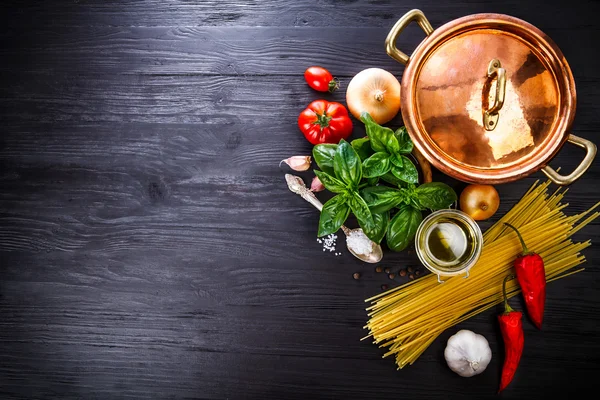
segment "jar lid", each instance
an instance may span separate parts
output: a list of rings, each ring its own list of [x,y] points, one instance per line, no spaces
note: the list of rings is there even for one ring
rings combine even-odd
[[[561,148],[573,118],[575,102],[575,87],[571,72],[564,57],[547,36],[525,21],[499,14],[478,14],[455,20],[435,30],[417,49],[410,59],[402,81],[402,112],[404,121],[416,145],[426,158],[445,173],[471,182],[492,181],[498,182],[512,180],[538,169]]]

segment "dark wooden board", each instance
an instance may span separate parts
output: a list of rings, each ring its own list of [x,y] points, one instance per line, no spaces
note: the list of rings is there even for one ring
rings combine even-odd
[[[391,280],[349,255],[340,236],[337,247],[342,256],[325,253],[316,241],[317,211],[287,190],[278,161],[291,155],[308,153],[311,148],[297,129],[296,117],[306,104],[322,96],[307,87],[301,74],[308,65],[324,64],[346,84],[360,69],[377,65],[401,77],[403,68],[385,54],[383,41],[394,22],[410,8],[421,8],[435,27],[461,16],[481,12],[502,12],[528,20],[552,37],[567,57],[577,82],[578,106],[573,132],[597,142],[600,82],[597,71],[600,3],[589,1],[359,1],[70,1],[44,2],[8,1],[0,5],[0,77],[0,336],[0,399],[159,399],[456,398],[495,398],[502,361],[502,343],[495,321],[495,308],[444,332],[414,365],[397,372],[392,359],[381,359],[383,351],[362,338],[366,319],[364,299],[380,292],[380,285],[400,285],[406,278]],[[586,271],[549,285],[544,332],[526,324],[526,347],[516,378],[502,398],[539,398],[594,389],[600,363],[600,250],[594,245],[585,251]],[[485,335],[493,349],[493,360],[484,374],[466,380],[449,371],[442,356],[447,338],[462,327]],[[600,199],[598,161],[568,193],[569,213],[584,211]],[[499,215],[507,211],[542,173],[498,187],[502,200]],[[582,153],[567,145],[551,163],[569,172],[579,163]],[[387,252],[383,264],[394,269],[419,263],[414,254]],[[424,35],[412,25],[400,42],[410,52]],[[577,240],[600,241],[599,221],[575,235]],[[463,185],[436,172],[434,176],[460,190]],[[344,90],[326,98],[344,102]],[[358,121],[353,136],[365,135]],[[352,279],[353,272],[362,272],[361,280]],[[390,125],[402,124],[399,116]]]

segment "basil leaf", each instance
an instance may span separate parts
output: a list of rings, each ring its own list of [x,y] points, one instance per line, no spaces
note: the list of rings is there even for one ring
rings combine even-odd
[[[394,134],[399,144],[399,153],[407,154],[412,152],[414,146],[412,141],[407,131],[406,127],[404,126],[396,130]]]
[[[390,169],[390,157],[387,153],[383,152],[377,152],[363,162],[363,176],[369,178],[377,177],[386,174]]]
[[[400,190],[384,186],[376,186],[372,187],[368,187],[360,191],[362,197],[366,202],[372,213],[381,213],[392,209],[405,200],[405,195]]]
[[[382,180],[394,186],[401,186],[406,185],[406,183],[397,178],[390,172],[388,172],[380,177],[381,179]]]
[[[386,141],[383,142],[386,149],[390,154],[396,154],[399,152],[400,148],[399,144],[395,136],[394,137],[393,132],[390,128],[390,130],[388,130],[393,133],[391,135],[386,135],[385,137]]]
[[[348,217],[350,209],[346,201],[346,197],[342,195],[335,196],[325,203],[322,209],[319,221],[318,234],[319,237],[325,236],[335,232],[341,227]]]
[[[362,224],[360,219],[358,219],[359,224],[363,230],[366,236],[374,242],[379,244],[382,240],[386,233],[390,217],[389,215],[389,211],[378,214],[372,214],[373,219],[374,223],[374,227],[370,229]]]
[[[333,164],[335,175],[347,185],[351,187],[357,187],[362,177],[362,167],[360,159],[355,151],[348,142],[342,139],[338,145],[334,157]]]
[[[390,156],[390,159],[391,163],[397,167],[402,168],[404,164],[402,157],[398,154],[393,154],[395,155]]]
[[[330,175],[325,172],[317,170],[314,170],[315,175],[317,176],[325,188],[332,192],[337,193],[344,193],[347,189],[342,181]]]
[[[416,196],[420,204],[424,207],[433,210],[437,210],[450,207],[457,199],[457,196],[454,190],[449,186],[441,182],[431,182],[420,185],[415,190]]]
[[[394,132],[389,128],[381,126],[375,122],[367,112],[363,112],[361,115],[361,120],[365,125],[367,134],[370,140],[372,149],[377,152],[386,152],[390,154],[398,153],[400,148],[397,138],[394,136]]]
[[[361,160],[364,160],[374,154],[374,152],[371,147],[370,141],[368,137],[356,139],[351,142],[351,146],[355,149]]]
[[[365,230],[370,230],[374,229],[375,225],[371,212],[369,208],[364,199],[360,196],[358,192],[354,192],[352,196],[348,199],[348,203],[352,211],[356,217],[358,221],[360,226]]]
[[[314,146],[312,151],[313,157],[316,163],[322,171],[326,172],[331,175],[334,175],[333,164],[334,155],[338,145],[334,144],[319,144]]]
[[[392,219],[389,224],[387,230],[387,244],[390,249],[394,251],[402,251],[411,244],[418,227],[422,220],[422,216],[421,211],[409,206],[403,206]]]
[[[405,182],[412,183],[418,183],[418,172],[416,168],[412,162],[407,157],[399,155],[400,159],[401,158],[403,163],[403,167],[398,167],[395,165],[393,165],[390,171],[397,178]]]

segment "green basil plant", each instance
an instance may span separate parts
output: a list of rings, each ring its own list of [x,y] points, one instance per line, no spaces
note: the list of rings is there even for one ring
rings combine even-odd
[[[427,209],[432,211],[447,208],[456,201],[457,197],[453,189],[444,183],[434,182],[418,185],[418,170],[407,155],[413,151],[413,144],[404,126],[395,131],[377,124],[368,113],[363,113],[360,117],[366,128],[367,137],[353,140],[351,144],[344,140],[337,144],[321,144],[313,147],[313,157],[320,169],[315,172],[325,188],[336,195],[324,204],[319,221],[318,236],[325,236],[337,231],[352,212],[366,235],[374,242],[380,243],[385,236],[388,247],[394,251],[402,251],[411,243],[418,227],[422,220],[422,212]]]

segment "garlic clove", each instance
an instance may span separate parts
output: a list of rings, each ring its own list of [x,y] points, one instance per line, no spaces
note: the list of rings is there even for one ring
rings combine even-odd
[[[319,192],[324,190],[325,188],[321,181],[320,180],[316,175],[312,180],[310,190],[313,192]]]
[[[309,169],[311,165],[311,156],[293,156],[288,158],[281,161],[279,165],[281,166],[281,163],[285,163],[292,169],[295,171],[305,171]]]

